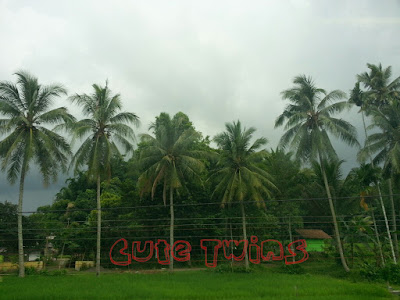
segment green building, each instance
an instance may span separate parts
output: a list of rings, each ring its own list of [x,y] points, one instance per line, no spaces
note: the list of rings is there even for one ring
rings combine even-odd
[[[316,252],[323,252],[324,250],[324,245],[326,240],[332,239],[332,237],[330,236],[322,230],[318,229],[295,229],[299,236],[297,238],[306,240],[307,246],[306,250],[309,252],[315,251]]]

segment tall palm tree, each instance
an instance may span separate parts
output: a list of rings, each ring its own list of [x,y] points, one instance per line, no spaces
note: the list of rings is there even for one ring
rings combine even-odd
[[[381,131],[368,136],[365,147],[359,152],[359,160],[365,160],[368,155],[375,153],[377,153],[373,161],[375,164],[383,163],[383,169],[384,173],[389,174],[389,181],[390,193],[392,194],[391,184],[392,184],[393,173],[400,173],[400,108],[398,103],[393,103],[383,107],[370,109],[370,115],[372,116],[373,124],[369,128],[377,127],[381,129]],[[394,202],[391,198],[392,212],[392,216],[393,222],[392,226],[394,245],[393,244],[389,228],[389,226],[383,201],[381,201],[381,204],[384,215],[386,228],[394,262],[396,265],[397,261],[395,251],[398,252],[396,217],[396,213],[394,207]]]
[[[327,178],[324,163],[325,160],[337,160],[337,154],[331,143],[328,133],[350,145],[358,145],[355,128],[349,123],[341,119],[330,116],[335,113],[339,113],[350,105],[345,101],[339,101],[345,97],[345,93],[339,90],[335,90],[328,93],[323,89],[317,88],[311,78],[301,75],[294,78],[294,87],[283,91],[282,96],[284,100],[289,100],[290,104],[286,107],[284,111],[277,119],[274,127],[278,127],[286,123],[284,128],[286,131],[280,140],[280,145],[284,148],[289,145],[295,152],[297,158],[306,161],[319,160],[334,226],[336,241],[342,264],[345,270],[349,271],[342,247],[337,219]]]
[[[87,167],[88,175],[89,180],[96,181],[97,185],[97,228],[96,275],[100,276],[101,222],[101,178],[111,178],[111,159],[115,156],[122,156],[118,146],[122,146],[127,153],[133,150],[133,142],[135,138],[134,130],[126,124],[139,125],[139,118],[136,114],[129,112],[121,112],[122,108],[122,104],[120,94],[113,95],[106,82],[105,87],[95,84],[92,85],[94,91],[91,95],[83,94],[77,94],[70,97],[70,101],[83,108],[83,114],[88,117],[79,121],[72,125],[73,141],[77,138],[81,139],[85,138],[81,145],[73,157],[71,165],[75,167],[75,172],[79,171],[83,167]]]
[[[170,261],[169,268],[172,273],[173,269],[173,254],[174,232],[174,192],[180,188],[185,187],[185,179],[196,177],[204,170],[204,165],[200,158],[205,154],[201,151],[196,151],[194,146],[195,142],[199,140],[201,136],[191,125],[186,115],[178,113],[172,118],[166,113],[161,113],[154,123],[150,126],[150,130],[153,130],[154,136],[147,134],[141,135],[141,148],[139,160],[143,172],[139,178],[139,184],[142,196],[145,193],[151,193],[151,197],[154,198],[157,187],[161,184],[164,204],[167,205],[167,193],[169,193],[170,221],[170,250],[169,257]]]
[[[222,196],[221,201],[222,205],[232,202],[240,202],[242,218],[243,239],[247,241],[246,217],[245,212],[244,201],[255,201],[257,206],[265,208],[265,197],[271,197],[270,189],[276,189],[271,177],[265,169],[260,165],[268,154],[265,150],[257,151],[268,142],[265,138],[258,138],[252,144],[251,141],[256,130],[254,127],[247,128],[242,128],[241,121],[231,123],[225,123],[226,131],[215,136],[214,140],[221,151],[216,172],[212,175],[218,183],[215,188],[213,193]],[[245,265],[248,270],[249,267],[248,251],[245,246]]]
[[[38,164],[45,186],[49,184],[51,178],[55,181],[60,170],[65,171],[70,151],[70,147],[63,137],[48,129],[43,125],[54,125],[64,122],[69,122],[74,120],[65,107],[51,109],[54,99],[67,93],[61,85],[54,84],[46,86],[40,85],[37,78],[23,70],[16,73],[17,77],[17,84],[4,81],[0,82],[0,115],[4,116],[0,121],[0,135],[6,135],[0,142],[1,171],[7,171],[7,178],[13,185],[19,177],[18,225],[19,277],[25,277],[24,264],[22,216],[24,185],[25,179],[32,163]]]
[[[391,81],[392,71],[391,66],[383,69],[381,64],[377,65],[371,64],[366,64],[370,71],[357,75],[358,85],[362,82],[367,91],[362,91],[359,89],[358,93],[354,94],[355,98],[362,99],[363,104],[361,110],[364,124],[364,128],[366,139],[367,141],[368,137],[363,113],[364,109],[369,116],[369,110],[375,108],[379,109],[391,104],[399,103],[400,99],[400,76]],[[394,207],[394,203],[392,185],[392,174],[388,180],[389,185],[390,201],[392,209],[393,235],[397,259],[399,256],[399,248],[397,240],[396,227],[396,215]],[[382,208],[384,208],[383,198],[381,192],[380,181],[377,185]],[[385,210],[384,212],[385,224],[389,223],[388,222]],[[390,244],[391,240],[389,228],[387,228]],[[369,157],[373,165],[374,163],[371,157]]]

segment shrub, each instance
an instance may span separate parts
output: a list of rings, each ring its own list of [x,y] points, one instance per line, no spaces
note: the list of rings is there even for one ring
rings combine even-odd
[[[51,271],[45,270],[47,269],[41,270],[37,270],[36,268],[32,267],[28,267],[26,268],[25,269],[25,274],[28,275],[33,275],[52,276],[57,276],[66,275],[67,273],[68,272],[64,269],[57,270]]]
[[[38,270],[34,267],[26,267],[25,270],[25,274],[28,275],[35,275],[39,274]]]
[[[400,284],[400,267],[399,265],[389,264],[384,267],[378,267],[374,265],[366,263],[361,267],[360,271],[360,275],[370,281],[386,281],[395,284]]]
[[[304,274],[305,272],[304,268],[301,265],[297,264],[288,265],[284,264],[281,268],[282,273],[291,274]]]
[[[232,273],[230,272],[239,273],[251,273],[253,270],[251,268],[247,270],[245,267],[246,266],[238,265],[234,265],[232,268],[231,264],[228,264],[224,263],[226,264],[221,264],[217,265],[217,267],[208,269],[211,271],[219,273]]]

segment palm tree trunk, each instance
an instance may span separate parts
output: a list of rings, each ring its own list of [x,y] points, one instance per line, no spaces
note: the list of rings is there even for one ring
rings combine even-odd
[[[383,266],[385,266],[385,262],[384,258],[381,244],[379,236],[379,234],[376,222],[375,217],[374,211],[372,209],[372,217],[374,228],[375,233],[376,237],[377,245],[379,249],[378,249],[380,254],[382,265]]]
[[[291,217],[289,217],[289,229],[288,227],[289,235],[289,243],[292,243],[293,242],[292,231],[291,221]],[[293,263],[295,260],[295,256],[293,256],[292,259]],[[293,246],[291,246],[291,250],[294,252]]]
[[[393,243],[392,239],[388,222],[388,220],[385,207],[383,200],[382,194],[381,192],[380,185],[378,185],[378,190],[381,207],[383,213],[385,224],[386,229],[390,246],[392,254],[394,264],[397,264],[396,256],[395,255]]]
[[[361,112],[363,125],[365,136],[365,140],[364,144],[365,144],[368,137],[367,131],[366,127],[365,118],[362,108],[361,107]]]
[[[96,275],[100,277],[100,272],[101,252],[100,254],[101,246],[101,210],[100,187],[101,183],[100,179],[100,175],[98,175],[97,178],[97,239],[96,258]]]
[[[341,242],[339,230],[336,216],[335,209],[333,203],[332,198],[327,179],[322,159],[321,154],[319,151],[319,157],[321,168],[322,173],[325,187],[332,216],[334,227],[336,240],[339,253],[342,264],[346,272],[349,272],[350,270],[345,259],[343,250]]]
[[[174,188],[170,187],[170,258],[169,271],[172,272],[173,272],[173,264],[174,260],[173,258],[173,254],[174,248],[173,250],[174,238],[174,215],[173,196],[173,189]]]
[[[389,178],[388,182],[389,184],[389,190],[390,198],[392,213],[392,228],[393,240],[395,247],[395,254],[398,261],[399,258],[399,248],[397,234],[396,213],[395,209],[393,193],[392,178]]]
[[[23,233],[22,220],[23,198],[24,188],[25,172],[25,168],[23,167],[21,171],[20,184],[19,191],[18,212],[18,248],[19,270],[19,277],[25,277],[24,257],[23,240]]]
[[[233,268],[234,258],[233,259],[234,244],[235,243],[231,242],[231,248],[230,246],[231,250],[231,272],[233,272]],[[231,220],[229,219],[230,235],[230,240],[233,241],[233,237],[232,224]]]
[[[246,242],[247,238],[246,222],[245,211],[243,201],[241,201],[241,206],[242,218],[243,236],[243,238]],[[247,271],[249,268],[249,259],[248,254],[247,247],[248,246],[244,245],[245,257],[245,267]]]

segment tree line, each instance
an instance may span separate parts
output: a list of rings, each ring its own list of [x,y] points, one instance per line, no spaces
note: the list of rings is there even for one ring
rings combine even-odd
[[[169,216],[169,243],[173,245],[175,231],[180,232],[180,224],[176,224],[175,213],[189,216],[194,224],[205,226],[205,220],[227,219],[225,233],[234,231],[244,239],[248,238],[247,217],[271,224],[272,231],[266,232],[259,225],[249,229],[264,235],[272,234],[282,221],[289,220],[294,227],[305,225],[304,216],[331,216],[333,228],[327,228],[335,237],[335,246],[345,271],[349,270],[343,247],[346,237],[358,235],[361,240],[366,230],[372,228],[366,239],[373,243],[380,254],[381,264],[385,264],[385,245],[387,240],[392,261],[396,264],[399,256],[396,221],[399,204],[395,199],[400,168],[400,123],[400,76],[392,80],[391,67],[367,64],[368,71],[359,75],[349,98],[341,90],[327,91],[316,86],[312,78],[302,75],[294,78],[292,87],[281,93],[283,100],[288,102],[282,114],[276,118],[275,127],[284,126],[285,131],[276,150],[266,150],[267,138],[253,139],[255,128],[243,126],[239,120],[226,124],[225,131],[210,139],[196,130],[188,116],[181,112],[172,116],[162,112],[149,127],[151,134],[141,134],[135,148],[135,130],[140,123],[137,113],[123,111],[121,95],[112,93],[106,82],[105,86],[94,84],[91,94],[76,94],[69,97],[70,102],[82,108],[85,119],[77,120],[65,107],[51,108],[55,98],[66,95],[66,89],[60,84],[41,85],[36,77],[24,71],[16,72],[17,82],[0,81],[0,150],[1,168],[12,185],[19,180],[19,198],[17,210],[17,223],[19,276],[24,277],[24,251],[23,224],[40,224],[41,231],[36,236],[58,230],[62,239],[62,251],[71,252],[89,247],[96,253],[96,274],[100,275],[101,249],[105,242],[103,235],[113,236],[112,221],[129,220],[131,228],[139,228],[146,234],[144,216],[149,216],[152,227],[159,223],[160,216]],[[73,168],[76,174],[67,181],[68,185],[59,192],[52,206],[40,207],[36,213],[24,219],[22,212],[25,179],[32,164],[37,165],[46,186],[61,173]],[[345,180],[341,180],[340,165],[344,162],[339,159],[331,142],[332,137],[359,148],[358,158],[360,166],[351,170]],[[354,105],[358,106],[364,124],[365,144],[360,147],[354,126],[336,115]],[[96,246],[89,243],[79,245],[73,237],[83,233],[85,226],[96,228]],[[378,229],[375,214],[383,215],[386,236]],[[206,204],[212,200],[219,205],[206,205],[204,211],[197,210],[195,203]],[[284,200],[296,198],[315,199],[304,203]],[[351,219],[338,222],[338,214],[352,215]],[[151,212],[146,206],[156,204],[159,198],[164,205],[152,207]],[[248,253],[245,249],[245,267],[249,268]],[[71,144],[80,143],[73,154]],[[386,206],[391,208],[390,225]],[[25,235],[32,235],[28,228],[24,229]],[[169,268],[173,269],[172,253]],[[366,126],[365,117],[372,125]],[[368,129],[374,129],[373,134],[368,134]],[[211,141],[215,142],[216,148],[210,146]],[[365,229],[354,232],[354,227]]]

